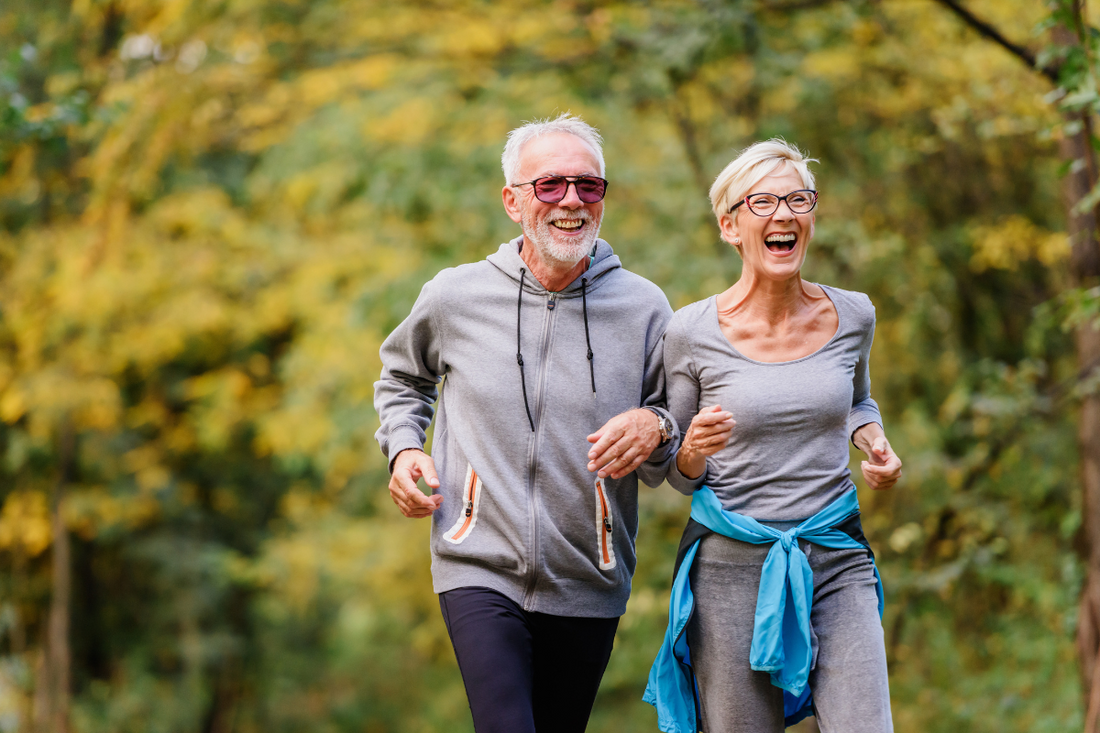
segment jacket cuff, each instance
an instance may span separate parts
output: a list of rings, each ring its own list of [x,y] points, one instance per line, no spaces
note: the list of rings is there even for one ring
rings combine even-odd
[[[423,434],[418,427],[411,425],[401,425],[394,428],[391,432],[388,439],[388,469],[392,475],[394,461],[400,452],[409,449],[423,450],[424,446]]]
[[[659,444],[650,455],[646,462],[659,465],[667,461],[674,456],[679,446],[681,437],[679,427],[675,420],[669,412],[663,408],[652,406],[643,406],[641,408],[652,412],[660,417],[669,419],[673,428],[672,433],[669,440],[663,444]]]

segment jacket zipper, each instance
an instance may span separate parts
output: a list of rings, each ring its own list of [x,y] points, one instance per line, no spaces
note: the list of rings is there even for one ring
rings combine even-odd
[[[601,570],[609,570],[615,568],[616,562],[613,548],[611,544],[613,524],[610,509],[602,479],[597,478],[595,482],[596,496],[597,528],[597,536],[599,554],[598,563]]]
[[[477,509],[482,486],[477,473],[471,465],[468,469],[463,496],[463,507],[458,519],[455,524],[444,536],[445,540],[454,544],[458,544],[468,537],[477,519]]]
[[[531,544],[528,568],[528,577],[522,606],[526,610],[531,611],[534,603],[533,594],[539,578],[540,546],[541,542],[539,501],[535,489],[535,482],[538,466],[539,445],[541,441],[541,421],[548,370],[547,365],[553,332],[553,317],[557,303],[557,293],[551,292],[547,300],[542,335],[542,340],[537,377],[534,412],[535,429],[528,456],[528,465],[527,488]]]
[[[473,511],[476,494],[477,476],[476,472],[471,471],[471,478],[467,485],[466,498],[464,509],[465,520],[459,530],[454,536],[454,540],[461,540],[470,527],[473,517]]]

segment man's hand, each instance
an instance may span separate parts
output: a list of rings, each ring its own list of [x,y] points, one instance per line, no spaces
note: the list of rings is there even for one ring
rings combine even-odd
[[[862,474],[869,487],[875,490],[884,490],[892,488],[902,476],[902,463],[891,447],[881,427],[876,423],[871,423],[858,429],[854,437],[855,444],[868,455],[868,459],[861,463]]]
[[[428,517],[441,506],[443,500],[441,495],[426,496],[417,486],[418,479],[423,478],[430,488],[437,489],[440,485],[432,458],[422,451],[414,449],[407,449],[398,454],[394,462],[394,468],[389,484],[389,491],[394,502],[406,518],[421,518]]]
[[[589,462],[587,467],[589,471],[597,471],[600,478],[619,479],[633,471],[646,460],[661,441],[657,415],[650,410],[638,408],[621,414],[611,419],[596,432],[587,437],[588,442],[595,443],[588,455]]]

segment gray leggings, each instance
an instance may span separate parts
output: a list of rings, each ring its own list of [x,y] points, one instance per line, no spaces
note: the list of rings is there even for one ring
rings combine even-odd
[[[691,569],[691,585],[695,598],[695,610],[688,628],[688,639],[700,692],[702,730],[708,733],[776,733],[784,729],[782,689],[772,685],[768,673],[751,671],[749,661],[753,623],[762,566],[771,545],[753,545],[714,534],[703,538]],[[813,572],[814,589],[811,618],[815,665],[810,675],[818,724],[822,733],[892,733],[892,724],[883,631],[879,616],[872,562],[866,550],[835,550],[799,541]]]

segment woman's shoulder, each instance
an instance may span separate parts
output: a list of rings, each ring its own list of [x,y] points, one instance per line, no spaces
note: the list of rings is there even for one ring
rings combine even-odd
[[[667,330],[680,332],[696,328],[707,322],[714,310],[714,300],[716,296],[712,296],[705,299],[691,303],[675,311],[670,322]]]
[[[823,289],[838,309],[855,317],[859,323],[873,323],[875,319],[875,308],[869,296],[862,292],[847,290],[819,283],[818,285]]]
[[[666,328],[664,336],[666,357],[676,354],[689,355],[692,351],[691,345],[699,340],[700,334],[706,332],[708,321],[713,311],[714,295],[706,299],[692,303],[677,310],[673,315]]]

